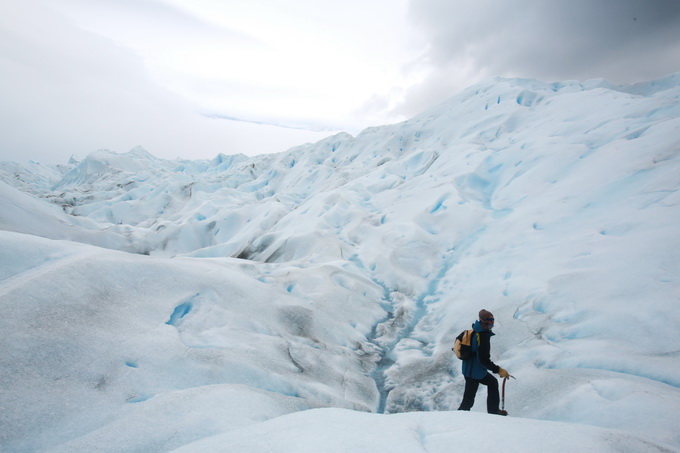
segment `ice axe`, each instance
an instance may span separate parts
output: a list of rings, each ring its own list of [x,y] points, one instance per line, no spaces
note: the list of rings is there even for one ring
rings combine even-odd
[[[505,384],[509,377],[513,379],[517,379],[513,376],[511,375],[507,375],[509,376],[503,378],[502,389],[501,411],[503,411],[507,416],[507,413],[504,408],[505,402]]]

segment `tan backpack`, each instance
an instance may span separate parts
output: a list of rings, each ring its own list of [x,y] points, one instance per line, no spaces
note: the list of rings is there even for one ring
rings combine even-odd
[[[458,359],[463,360],[468,360],[474,356],[471,346],[472,339],[474,336],[475,332],[473,329],[469,329],[462,332],[457,336],[454,342],[454,346],[452,349]]]

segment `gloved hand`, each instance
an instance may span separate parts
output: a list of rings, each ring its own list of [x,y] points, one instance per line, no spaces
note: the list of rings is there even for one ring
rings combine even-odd
[[[503,378],[509,378],[510,376],[506,369],[500,368],[499,368],[498,374]]]

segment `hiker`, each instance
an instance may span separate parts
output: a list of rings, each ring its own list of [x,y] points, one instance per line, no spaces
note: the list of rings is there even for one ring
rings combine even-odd
[[[494,325],[494,318],[491,312],[483,309],[479,312],[479,319],[471,326],[475,332],[471,341],[472,356],[462,362],[462,372],[465,378],[465,387],[463,399],[458,410],[470,411],[474,403],[479,384],[485,385],[487,389],[487,412],[491,414],[508,415],[507,411],[498,409],[500,401],[498,381],[489,371],[499,374],[503,378],[509,377],[509,373],[504,369],[493,363],[490,359],[490,338],[495,334],[491,331]]]

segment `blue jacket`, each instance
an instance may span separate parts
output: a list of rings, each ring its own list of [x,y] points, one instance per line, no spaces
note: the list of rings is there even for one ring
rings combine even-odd
[[[484,378],[489,370],[490,371],[497,374],[500,368],[490,360],[490,337],[494,335],[492,331],[487,331],[482,327],[480,322],[476,321],[472,326],[475,332],[471,342],[471,350],[474,352],[472,358],[463,361],[462,366],[462,372],[464,376],[479,380]]]

